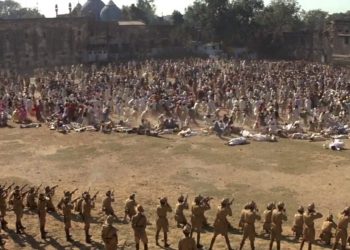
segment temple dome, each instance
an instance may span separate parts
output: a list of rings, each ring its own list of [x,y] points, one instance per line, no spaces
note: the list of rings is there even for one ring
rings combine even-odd
[[[81,11],[81,15],[84,16],[88,16],[93,17],[97,20],[100,20],[100,14],[105,5],[101,0],[89,0],[82,6]]]
[[[108,4],[104,6],[102,10],[101,9],[100,18],[103,21],[109,22],[107,21],[118,21],[120,20],[122,16],[122,12],[112,0],[110,0]]]

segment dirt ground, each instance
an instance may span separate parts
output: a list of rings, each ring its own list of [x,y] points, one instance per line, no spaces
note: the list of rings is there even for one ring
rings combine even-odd
[[[262,212],[269,201],[282,201],[286,203],[289,220],[284,226],[283,250],[298,249],[300,243],[292,241],[292,234],[290,229],[294,214],[298,206],[315,202],[317,208],[326,216],[330,213],[336,214],[349,204],[350,172],[348,171],[350,156],[349,151],[335,152],[323,149],[322,144],[303,141],[281,140],[276,143],[264,143],[254,142],[247,146],[227,147],[223,141],[215,136],[196,136],[189,138],[180,138],[176,136],[166,136],[159,138],[114,133],[107,135],[97,132],[73,133],[64,135],[48,130],[46,126],[36,129],[5,128],[0,130],[1,183],[14,181],[20,184],[27,183],[31,185],[58,185],[55,202],[61,198],[64,190],[79,188],[79,194],[91,187],[91,192],[100,191],[93,215],[95,219],[92,225],[93,245],[86,245],[84,241],[83,223],[78,219],[73,220],[72,234],[75,241],[73,244],[65,242],[63,217],[48,215],[47,228],[49,238],[46,242],[40,239],[37,216],[28,212],[24,215],[23,224],[27,227],[26,234],[18,237],[14,232],[14,215],[12,211],[8,211],[9,231],[1,233],[7,242],[5,249],[102,249],[100,232],[104,217],[101,211],[101,203],[104,193],[109,189],[114,189],[116,200],[114,207],[118,216],[122,218],[124,202],[131,192],[136,192],[136,201],[144,206],[150,223],[147,229],[151,249],[159,249],[155,245],[155,211],[158,201],[158,197],[167,196],[171,205],[175,207],[177,197],[181,194],[188,194],[190,203],[196,194],[215,197],[211,203],[212,209],[206,213],[209,223],[213,223],[216,209],[221,199],[234,197],[235,201],[232,207],[234,214],[230,221],[237,228],[242,205],[251,200],[255,200]],[[131,225],[118,224],[120,249],[135,249]],[[172,249],[177,249],[178,240],[182,237],[181,229],[176,228],[172,213],[169,217],[171,227],[169,237]],[[268,240],[258,236],[256,243],[256,250],[268,249]],[[231,233],[230,238],[233,247],[237,248],[241,239],[241,234]],[[202,235],[202,244],[208,247],[213,233],[209,230]],[[218,237],[214,249],[226,249],[223,238]],[[262,229],[262,223],[258,222],[256,227],[259,235]],[[317,236],[323,220],[317,222]],[[313,249],[325,249],[321,244]],[[244,249],[249,249],[248,241]]]

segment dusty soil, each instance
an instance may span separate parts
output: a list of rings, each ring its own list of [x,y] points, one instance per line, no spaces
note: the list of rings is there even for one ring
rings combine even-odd
[[[56,202],[61,198],[64,190],[72,190],[77,187],[81,193],[91,187],[91,192],[100,191],[96,208],[93,213],[95,219],[92,225],[93,245],[86,245],[84,241],[83,223],[78,219],[74,219],[72,232],[75,243],[66,243],[64,236],[64,228],[61,216],[48,215],[47,228],[50,237],[46,242],[40,239],[37,216],[28,212],[24,215],[23,224],[27,227],[26,234],[18,237],[14,232],[14,215],[12,211],[8,211],[9,231],[0,233],[7,240],[6,249],[102,249],[100,234],[101,226],[105,218],[101,211],[101,203],[104,193],[109,189],[115,189],[116,200],[114,207],[118,216],[122,217],[124,202],[131,192],[136,192],[137,202],[143,205],[151,225],[147,229],[151,249],[159,249],[155,245],[155,210],[160,196],[167,196],[171,205],[175,207],[177,197],[181,194],[188,194],[191,203],[196,194],[214,197],[211,210],[207,213],[209,223],[213,223],[217,205],[223,197],[236,198],[233,207],[234,215],[230,220],[234,227],[238,225],[239,214],[243,204],[254,199],[262,211],[269,201],[282,201],[286,203],[289,220],[284,226],[283,250],[298,249],[299,243],[292,240],[291,225],[295,211],[300,204],[305,205],[314,201],[318,209],[326,216],[329,212],[336,214],[349,204],[350,194],[349,151],[335,152],[324,150],[321,143],[312,143],[304,141],[281,140],[277,143],[260,143],[256,142],[246,146],[230,147],[224,145],[224,141],[214,136],[197,136],[189,138],[180,138],[176,136],[166,136],[159,138],[114,133],[110,135],[94,132],[74,133],[63,135],[43,127],[38,129],[30,129],[8,128],[0,130],[0,150],[1,168],[0,183],[14,181],[20,184],[27,183],[31,185],[59,185],[55,198]],[[118,224],[120,249],[135,249],[131,225]],[[172,213],[169,217],[171,227],[169,236],[173,249],[177,249],[177,242],[182,236],[181,230],[176,227]],[[268,240],[258,236],[256,250],[268,249]],[[208,231],[202,235],[202,244],[208,247],[213,232]],[[236,248],[241,238],[241,234],[233,233],[230,236],[232,246]],[[225,249],[224,239],[218,237],[214,249]],[[257,233],[261,232],[263,223],[257,223]],[[318,233],[322,222],[321,218],[316,225]],[[321,244],[313,249],[325,249]],[[249,249],[248,241],[244,249]]]

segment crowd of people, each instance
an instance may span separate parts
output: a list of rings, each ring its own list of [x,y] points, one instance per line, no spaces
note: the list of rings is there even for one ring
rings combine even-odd
[[[47,238],[46,225],[46,213],[53,213],[63,216],[64,229],[67,242],[72,242],[71,230],[72,224],[72,217],[75,212],[84,224],[85,240],[87,244],[91,244],[90,226],[92,219],[91,211],[96,208],[96,200],[98,192],[93,195],[88,191],[83,192],[74,199],[73,195],[79,190],[66,191],[55,207],[53,200],[57,186],[46,186],[41,192],[41,187],[15,186],[12,190],[13,184],[9,186],[5,184],[0,186],[0,217],[2,230],[8,231],[8,223],[6,219],[7,211],[12,209],[16,218],[16,234],[25,234],[25,228],[22,223],[25,208],[38,215],[40,234],[43,240]],[[101,229],[101,238],[107,250],[114,250],[118,248],[118,230],[112,223],[117,222],[130,223],[134,233],[136,250],[140,249],[140,242],[143,242],[144,249],[148,249],[147,227],[149,223],[143,206],[136,201],[136,195],[132,193],[125,203],[124,218],[118,218],[113,208],[114,198],[114,192],[109,190],[105,195],[100,208],[106,217]],[[242,236],[239,247],[242,250],[247,239],[249,240],[251,250],[255,249],[255,238],[257,234],[255,227],[256,221],[263,219],[264,236],[268,236],[270,240],[269,249],[272,250],[275,242],[278,250],[281,249],[283,223],[288,219],[284,202],[274,203],[269,203],[261,216],[256,202],[250,201],[243,207],[238,225]],[[178,228],[182,228],[184,237],[178,241],[178,250],[194,250],[203,248],[200,242],[203,231],[209,224],[204,212],[211,209],[210,201],[214,198],[199,195],[195,197],[190,207],[188,201],[188,196],[181,195],[176,205],[174,219]],[[295,214],[292,228],[296,242],[301,238],[300,249],[307,243],[310,250],[316,238],[316,233],[314,221],[323,217],[321,213],[316,211],[315,204],[311,203],[305,210],[301,205]],[[347,228],[350,221],[350,207],[346,207],[339,215],[338,223],[334,222],[332,214],[325,219],[320,232],[320,239],[324,245],[330,246],[335,228],[335,241],[332,248],[336,250],[340,241],[341,249],[345,250],[348,240]],[[232,249],[229,237],[230,231],[234,229],[228,217],[232,217],[232,206],[234,199],[223,198],[220,202],[213,225],[213,235],[209,249],[213,249],[217,236],[223,235],[228,249]],[[160,232],[163,232],[164,248],[170,247],[168,239],[169,225],[168,214],[174,211],[166,197],[160,197],[158,205],[155,209],[156,217],[156,232],[155,237],[156,245],[160,246],[159,240]],[[189,221],[186,217],[184,211],[190,209],[191,213]],[[0,245],[6,244],[0,237]],[[192,237],[196,233],[196,240]]]
[[[192,135],[195,128],[206,128],[220,135],[230,135],[245,128],[267,135],[274,135],[299,139],[327,139],[335,135],[347,135],[349,131],[350,92],[350,78],[348,69],[340,67],[303,62],[244,61],[203,59],[161,60],[153,60],[138,62],[134,61],[101,67],[82,65],[58,68],[54,70],[37,70],[33,75],[25,76],[4,71],[0,77],[0,126],[5,126],[9,118],[20,124],[22,128],[37,128],[45,121],[50,129],[65,133],[73,130],[80,132],[88,130],[109,132],[114,131],[156,135],[163,133],[184,132],[180,135]]]

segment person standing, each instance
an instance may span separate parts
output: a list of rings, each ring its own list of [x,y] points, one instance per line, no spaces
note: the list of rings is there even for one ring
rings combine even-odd
[[[300,246],[300,250],[302,250],[305,243],[306,242],[308,242],[308,250],[312,250],[312,244],[314,243],[315,239],[315,233],[314,220],[318,219],[323,217],[323,215],[315,210],[315,204],[311,203],[308,207],[306,212],[303,215],[304,224],[303,233],[303,238]]]
[[[178,198],[178,202],[176,206],[175,213],[175,220],[177,224],[177,227],[182,227],[186,225],[187,225],[187,220],[184,214],[184,210],[189,209],[188,203],[187,200],[187,196],[186,198],[182,195]]]
[[[302,206],[300,206],[297,211],[297,212],[294,216],[294,223],[292,227],[292,231],[294,232],[295,236],[295,240],[300,240],[298,239],[302,236],[303,230],[304,219],[303,221],[304,207]]]
[[[106,250],[116,250],[118,247],[118,239],[117,230],[113,225],[114,216],[110,215],[108,215],[106,220],[103,226],[102,225],[102,230],[101,234],[105,247]]]
[[[26,192],[22,193],[19,189],[15,189],[17,190],[13,193],[13,201],[12,199],[13,206],[13,210],[16,216],[16,232],[17,234],[21,234],[24,232],[25,228],[22,224],[21,219],[22,221],[24,205],[23,201],[25,196],[28,193]]]
[[[103,201],[102,204],[102,210],[105,214],[105,215],[109,216],[110,215],[115,217],[116,219],[117,217],[114,212],[114,210],[112,206],[112,203],[115,201],[113,192],[110,191],[110,190],[106,192],[106,196]]]
[[[128,216],[131,221],[131,219],[136,213],[135,209],[137,205],[137,203],[135,199],[135,194],[131,194],[127,200],[126,200],[125,204],[125,208],[124,223],[127,223],[127,218]]]
[[[340,240],[341,242],[341,249],[344,250],[346,249],[346,246],[348,238],[348,225],[350,221],[350,207],[346,207],[339,216],[339,219],[335,235],[335,242],[333,248],[333,250],[335,250],[338,246]]]
[[[169,223],[167,217],[167,213],[173,212],[171,207],[168,203],[168,201],[166,197],[164,197],[160,199],[160,203],[158,206],[156,211],[157,213],[156,228],[157,226],[156,237],[156,245],[159,246],[159,241],[158,243],[159,235],[160,231],[162,230],[164,234],[164,247],[169,247],[168,241]]]
[[[140,205],[138,205],[137,208],[137,214],[132,217],[131,222],[132,228],[134,232],[136,246],[136,250],[139,250],[140,248],[140,242],[141,240],[144,245],[144,250],[148,250],[148,240],[146,232],[147,220],[146,216],[144,214],[144,208]]]
[[[45,231],[46,219],[46,203],[48,199],[49,198],[45,197],[45,194],[41,193],[39,196],[37,207],[38,210],[39,222],[41,237],[41,238],[45,240],[47,232]]]
[[[276,208],[275,203],[272,202],[267,205],[266,209],[263,213],[264,218],[263,227],[264,232],[268,235],[270,235],[271,231],[271,223],[272,213],[275,208]]]
[[[191,236],[192,238],[193,232],[197,232],[197,248],[201,248],[203,247],[200,243],[200,235],[203,227],[206,222],[206,219],[204,215],[205,211],[209,210],[210,209],[209,200],[208,198],[204,199],[201,195],[197,195],[199,196],[195,197],[194,202],[191,208],[191,221],[192,227]]]
[[[240,248],[238,249],[242,250],[246,239],[249,238],[251,249],[251,250],[255,250],[255,243],[254,245],[256,233],[255,228],[255,221],[261,219],[261,217],[258,213],[259,211],[254,201],[251,201],[245,208],[242,212],[241,215],[241,222],[243,226],[243,236],[242,240],[240,244]]]
[[[89,234],[91,219],[91,211],[94,207],[95,206],[94,202],[94,198],[93,200],[88,192],[87,194],[85,194],[83,203],[82,204],[82,215],[84,224],[85,238],[86,243],[91,244],[91,235]]]
[[[282,234],[282,225],[283,221],[287,221],[287,217],[285,208],[285,204],[282,202],[277,203],[277,208],[274,209],[272,213],[271,220],[271,233],[269,250],[272,250],[273,244],[275,240],[277,245],[277,250],[281,249],[280,243]]]
[[[221,234],[225,239],[228,250],[232,250],[229,239],[228,234],[228,232],[230,224],[227,219],[227,216],[232,216],[232,211],[231,207],[233,200],[230,202],[228,198],[221,200],[221,204],[218,208],[218,210],[214,224],[214,234],[212,239],[211,242],[209,250],[213,249],[214,244],[217,236]]]

